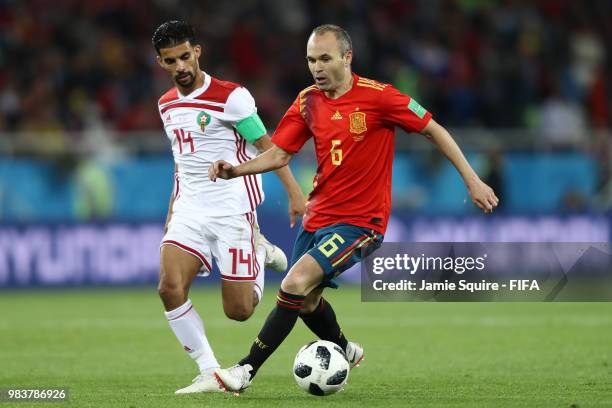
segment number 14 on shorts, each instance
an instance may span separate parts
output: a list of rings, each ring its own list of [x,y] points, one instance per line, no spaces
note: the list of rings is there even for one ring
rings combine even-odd
[[[232,255],[232,274],[234,275],[238,274],[237,269],[240,265],[246,264],[248,269],[248,275],[252,276],[253,274],[252,267],[253,269],[252,257],[251,253],[242,249],[234,248],[229,248],[229,251]]]

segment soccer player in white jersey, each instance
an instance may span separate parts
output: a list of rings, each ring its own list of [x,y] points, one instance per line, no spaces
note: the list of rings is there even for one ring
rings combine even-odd
[[[205,333],[204,325],[187,294],[194,278],[198,275],[210,275],[213,257],[220,271],[223,308],[229,319],[244,321],[250,317],[263,294],[264,280],[264,264],[274,270],[284,270],[287,266],[286,257],[279,248],[269,243],[259,232],[255,208],[265,199],[260,175],[250,176],[214,183],[207,178],[208,167],[217,160],[225,160],[236,165],[249,160],[272,146],[264,126],[258,115],[254,99],[245,88],[237,84],[216,79],[201,70],[198,61],[202,51],[195,39],[194,29],[183,21],[170,21],[161,25],[155,32],[152,39],[159,65],[170,75],[175,86],[159,99],[159,110],[164,127],[171,144],[175,163],[175,186],[171,196],[161,249],[159,292],[170,326],[184,349],[197,363],[200,373],[191,384],[175,393],[211,392],[222,391],[212,374],[219,366]],[[290,224],[294,225],[296,216],[304,214],[305,198],[287,166],[286,167],[276,172],[288,193]]]

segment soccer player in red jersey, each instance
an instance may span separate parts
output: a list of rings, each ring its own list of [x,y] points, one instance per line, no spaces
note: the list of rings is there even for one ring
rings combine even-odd
[[[386,229],[391,207],[391,179],[395,129],[397,125],[408,132],[419,132],[431,140],[453,164],[463,178],[473,202],[486,213],[491,213],[499,201],[492,189],[479,179],[448,132],[433,120],[431,114],[409,96],[402,94],[392,86],[358,76],[351,71],[352,45],[348,33],[336,25],[323,25],[314,29],[307,43],[307,62],[316,83],[301,92],[283,117],[272,138],[274,147],[252,160],[234,167],[225,161],[217,161],[208,169],[211,180],[224,179],[265,172],[285,166],[309,138],[314,138],[318,167],[302,227],[296,240],[292,258],[292,267],[282,282],[277,298],[277,305],[270,314],[247,356],[234,367],[215,371],[216,378],[226,390],[241,391],[248,387],[257,371],[291,331],[298,317],[321,339],[332,341],[343,348],[352,367],[357,366],[363,357],[363,348],[356,343],[349,342],[342,333],[331,305],[321,297],[324,287],[338,287],[333,278],[379,247]]]

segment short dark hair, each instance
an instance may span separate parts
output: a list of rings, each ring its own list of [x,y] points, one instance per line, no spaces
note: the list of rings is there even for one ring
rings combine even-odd
[[[326,24],[315,27],[311,34],[322,35],[328,32],[333,32],[339,44],[341,55],[343,56],[350,50],[352,50],[352,41],[347,31],[339,26],[331,24]]]
[[[183,43],[189,41],[192,45],[196,45],[195,33],[193,27],[184,21],[172,20],[163,23],[156,29],[152,37],[152,43],[158,54],[159,54],[161,48],[166,48],[175,46]]]

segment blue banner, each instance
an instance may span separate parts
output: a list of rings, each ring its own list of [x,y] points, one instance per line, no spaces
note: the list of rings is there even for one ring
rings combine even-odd
[[[152,283],[157,281],[159,266],[159,244],[162,239],[162,223],[99,223],[95,224],[37,224],[0,226],[0,287],[60,286],[81,285],[118,285]],[[516,216],[434,217],[428,218],[401,216],[392,216],[384,242],[610,242],[612,217],[604,216],[577,215],[567,216],[520,217]],[[261,211],[259,219],[262,230],[270,240],[282,248],[290,256],[296,231],[289,228],[287,218]],[[342,281],[360,282],[360,267],[358,265],[340,275]],[[213,273],[204,283],[218,281],[218,273]],[[268,274],[267,278],[278,280],[282,278],[282,274]]]

